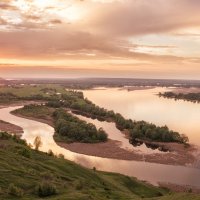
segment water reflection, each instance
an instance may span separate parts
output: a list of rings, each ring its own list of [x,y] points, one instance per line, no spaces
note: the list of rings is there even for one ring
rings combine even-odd
[[[138,140],[132,140],[131,143],[134,147],[140,147],[144,145],[145,145],[145,147],[150,149],[155,151],[149,151],[152,153],[156,151],[154,150],[158,150],[158,153],[165,152],[169,152],[169,149],[163,145],[162,145],[155,143],[149,142],[145,142]]]
[[[24,131],[22,138],[26,139],[27,142],[32,144],[36,136],[40,136],[43,144],[43,146],[39,149],[46,152],[50,149],[57,154],[62,154],[69,160],[73,161],[82,165],[89,168],[93,168],[94,166],[99,170],[114,172],[136,177],[141,180],[144,180],[156,185],[159,182],[168,182],[177,184],[190,185],[200,187],[200,170],[192,168],[177,166],[166,165],[143,162],[129,161],[101,158],[92,156],[88,156],[72,152],[67,150],[60,147],[55,143],[53,139],[54,129],[48,125],[38,122],[14,116],[9,112],[16,109],[20,107],[12,107],[0,109],[0,119],[14,124],[22,127]]]
[[[101,128],[101,127],[105,130],[108,135],[108,138],[112,140],[118,141],[120,143],[120,147],[126,150],[132,151],[136,152],[140,154],[149,154],[158,153],[162,153],[165,151],[160,151],[159,146],[156,149],[152,144],[152,148],[150,144],[149,145],[145,143],[141,142],[140,145],[130,144],[129,139],[125,137],[125,133],[124,135],[120,130],[119,131],[116,127],[115,123],[112,122],[100,121],[96,119],[89,118],[84,116],[75,114],[74,113],[72,114],[82,120],[86,121],[87,123],[91,123],[95,125],[97,129]]]
[[[133,120],[144,120],[155,124],[161,126],[167,125],[171,129],[177,131],[186,135],[189,137],[191,143],[195,144],[200,146],[200,127],[199,123],[200,115],[200,104],[195,104],[191,102],[187,102],[182,100],[178,101],[171,99],[159,98],[158,93],[167,91],[170,89],[158,87],[159,88],[155,88],[146,90],[138,90],[130,91],[124,90],[117,88],[105,88],[102,90],[83,90],[84,96],[99,106],[117,112],[121,113],[124,117],[129,118]]]

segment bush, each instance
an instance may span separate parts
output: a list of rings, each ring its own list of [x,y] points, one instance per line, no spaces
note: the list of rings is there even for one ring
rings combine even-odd
[[[0,139],[5,140],[7,140],[11,138],[12,136],[5,132],[0,132]]]
[[[16,186],[12,183],[11,183],[8,188],[8,193],[13,196],[18,197],[22,197],[23,195],[23,190]]]
[[[30,158],[31,156],[31,151],[27,148],[21,148],[18,150],[18,154],[19,154],[27,158]]]
[[[48,154],[48,155],[53,157],[54,155],[53,151],[50,149],[47,154]]]
[[[64,155],[63,154],[59,154],[58,157],[60,159],[65,159]]]
[[[76,117],[62,109],[58,109],[60,110],[56,110],[53,114],[53,116],[55,120],[55,130],[61,140],[67,141],[72,140],[70,141],[75,141],[87,143],[101,142],[105,142],[107,139],[107,135],[105,131],[101,128],[98,130],[97,129],[93,124],[85,122],[86,121],[81,120],[77,117]]]
[[[55,195],[57,194],[57,190],[55,186],[51,183],[45,182],[41,183],[36,187],[37,196],[38,195],[40,197],[46,197],[50,196]]]

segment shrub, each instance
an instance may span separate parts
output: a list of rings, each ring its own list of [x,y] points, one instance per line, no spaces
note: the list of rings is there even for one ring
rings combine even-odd
[[[63,154],[59,154],[58,157],[60,159],[64,159],[65,158]]]
[[[12,136],[5,132],[0,132],[0,139],[5,140],[7,140],[11,138]]]
[[[31,156],[31,151],[27,148],[21,148],[18,150],[18,154],[19,154],[27,158],[30,158]]]
[[[16,186],[12,183],[11,183],[8,188],[8,193],[13,196],[18,197],[22,197],[23,195],[23,190]]]
[[[96,172],[96,167],[93,167],[93,171]]]
[[[54,156],[54,154],[52,150],[50,149],[47,154],[50,156]]]
[[[27,146],[27,145],[26,141],[22,139],[15,135],[13,135],[12,138],[15,142],[22,145]]]
[[[51,183],[45,182],[41,183],[36,187],[37,196],[38,195],[40,197],[46,197],[50,196],[55,195],[57,194],[57,190],[55,186]]]

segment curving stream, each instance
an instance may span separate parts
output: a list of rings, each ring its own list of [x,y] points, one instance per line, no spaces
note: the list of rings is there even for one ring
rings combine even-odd
[[[96,119],[89,118],[84,116],[71,113],[72,114],[82,120],[88,122],[86,123],[91,123],[95,125],[97,129],[98,129],[102,127],[108,135],[108,138],[112,140],[117,141],[120,143],[120,148],[122,148],[126,150],[137,152],[139,154],[153,154],[157,153],[161,154],[165,154],[167,152],[163,152],[157,149],[152,150],[154,149],[149,148],[144,144],[141,145],[136,147],[129,143],[129,141],[121,131],[117,129],[115,123],[113,122],[100,121]]]
[[[32,143],[36,136],[40,136],[43,144],[40,150],[46,152],[50,149],[57,154],[63,154],[66,159],[73,161],[82,165],[89,168],[95,167],[99,170],[112,172],[116,172],[127,175],[136,177],[141,180],[144,180],[156,185],[160,182],[171,183],[182,185],[188,185],[195,186],[200,188],[200,171],[199,169],[180,166],[176,166],[157,164],[145,162],[127,161],[89,156],[71,152],[58,146],[53,139],[54,129],[49,125],[15,116],[9,113],[16,109],[21,108],[18,106],[16,107],[12,107],[4,108],[0,109],[0,119],[22,127],[24,131],[22,138],[26,140],[28,143]]]

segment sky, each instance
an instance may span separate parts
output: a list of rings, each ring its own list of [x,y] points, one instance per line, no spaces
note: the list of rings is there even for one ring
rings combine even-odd
[[[200,0],[0,0],[0,77],[15,78],[26,78],[30,77],[39,78],[61,78],[94,77],[162,78],[193,79],[200,79]]]

